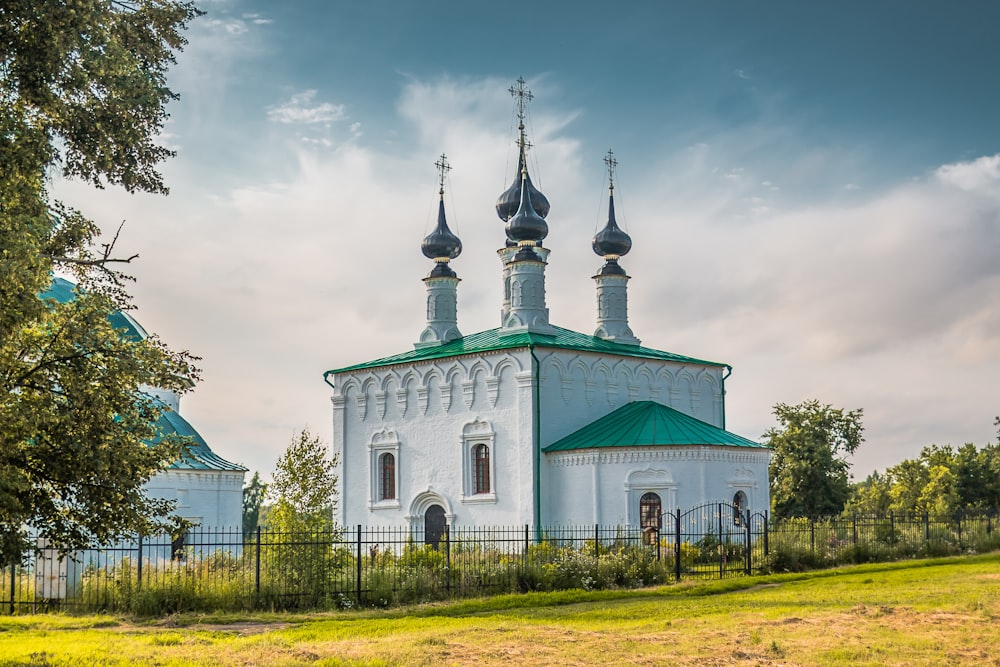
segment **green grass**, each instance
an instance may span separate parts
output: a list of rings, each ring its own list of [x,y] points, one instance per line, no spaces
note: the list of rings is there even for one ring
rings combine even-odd
[[[7,665],[391,665],[715,665],[744,664],[773,665],[1000,665],[1000,553],[984,556],[864,565],[833,570],[675,585],[643,590],[573,591],[512,595],[392,609],[296,614],[188,614],[153,620],[105,616],[40,615],[0,617],[0,666]]]

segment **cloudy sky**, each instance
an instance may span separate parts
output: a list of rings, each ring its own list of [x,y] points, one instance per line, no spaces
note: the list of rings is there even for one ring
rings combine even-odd
[[[1000,410],[1000,94],[996,85],[1000,7],[994,2],[628,2],[615,7],[605,2],[325,1],[204,0],[170,82],[181,95],[162,140],[179,153],[163,167],[170,196],[132,195],[56,181],[54,191],[111,230],[124,219],[121,253],[138,252],[135,317],[149,330],[203,357],[204,381],[182,402],[182,412],[222,456],[268,474],[295,431],[306,426],[330,442],[332,413],[322,371],[408,350],[424,326],[424,277],[431,268],[418,246],[435,221],[437,156],[448,155],[447,213],[466,250],[452,264],[460,276],[459,325],[468,334],[498,326],[502,282],[495,252],[505,237],[492,205],[514,176],[514,116],[508,88],[521,75],[535,95],[529,114],[532,178],[551,200],[547,302],[554,323],[584,332],[595,329],[594,273],[601,263],[589,241],[606,217],[604,154],[613,147],[618,160],[617,211],[635,246],[622,263],[630,274],[631,326],[646,346],[729,363],[728,428],[754,438],[774,424],[771,406],[813,399],[865,413],[866,442],[853,459],[856,478],[914,455],[926,444],[986,443],[997,436],[992,420]]]

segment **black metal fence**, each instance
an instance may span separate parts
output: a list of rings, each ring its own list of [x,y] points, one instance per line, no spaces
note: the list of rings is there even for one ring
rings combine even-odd
[[[715,578],[909,557],[985,551],[1000,548],[995,514],[934,517],[926,515],[846,516],[817,519],[769,520],[766,513],[735,512],[731,505],[714,503],[661,515],[659,527],[602,526],[534,528],[528,525],[504,528],[447,526],[441,539],[426,545],[422,536],[404,528],[356,527],[320,533],[284,533],[259,528],[254,534],[196,528],[180,536],[160,536],[62,558],[42,541],[31,564],[9,567],[4,574],[7,611],[19,613],[59,609],[159,614],[189,610],[309,609],[391,604],[537,590],[624,588],[659,584],[690,577]]]
[[[832,517],[773,520],[769,521],[769,569],[778,571],[820,568],[838,564],[885,561],[922,556],[938,556],[968,553],[978,553],[1000,549],[1000,534],[997,530],[997,511],[977,513],[962,513],[935,516],[927,513],[849,514]]]

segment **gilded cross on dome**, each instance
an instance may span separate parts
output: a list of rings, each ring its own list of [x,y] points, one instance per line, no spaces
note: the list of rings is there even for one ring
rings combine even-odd
[[[447,173],[451,170],[451,167],[447,160],[446,156],[443,152],[439,159],[433,164],[438,168],[439,174],[439,183],[440,185],[439,194],[443,196],[444,192],[444,185]]]
[[[523,153],[532,146],[525,136],[525,122],[527,105],[533,98],[532,92],[526,87],[526,83],[522,76],[508,90],[515,99],[516,111],[519,122],[518,126],[519,134],[517,142]],[[521,172],[523,177],[526,166],[522,164]]]
[[[527,105],[533,98],[532,92],[526,87],[526,83],[522,76],[508,89],[514,99],[517,107],[517,113],[519,121],[523,124],[526,114],[526,109]]]
[[[618,162],[614,156],[613,150],[609,149],[603,161],[604,161],[608,168],[610,188],[613,192],[614,186],[614,171],[618,164]]]

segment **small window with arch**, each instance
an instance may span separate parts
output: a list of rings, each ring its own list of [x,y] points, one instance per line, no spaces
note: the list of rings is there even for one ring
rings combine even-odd
[[[642,495],[639,502],[640,516],[640,523],[643,530],[650,528],[661,530],[662,501],[659,495],[653,492],[647,492]]]
[[[387,452],[380,455],[379,460],[379,500],[395,500],[396,496],[396,469],[395,458],[392,453]]]
[[[733,517],[733,521],[734,525],[739,526],[743,524],[745,514],[748,504],[746,494],[742,491],[737,491],[734,495],[732,503]]]
[[[474,478],[474,494],[488,494],[491,490],[490,467],[490,454],[488,445],[484,444],[477,444],[472,450]]]

